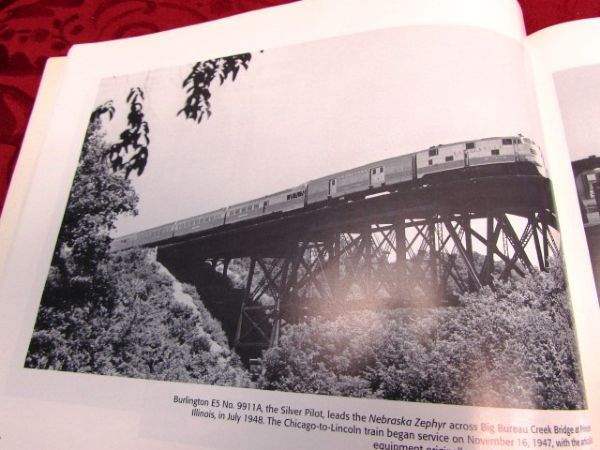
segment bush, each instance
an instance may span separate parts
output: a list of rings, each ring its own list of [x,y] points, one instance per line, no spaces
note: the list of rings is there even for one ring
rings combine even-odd
[[[164,273],[144,250],[131,250],[111,257],[103,270],[114,288],[110,302],[100,298],[88,298],[86,307],[76,306],[62,311],[41,307],[39,322],[32,339],[26,361],[26,367],[52,369],[163,380],[172,380],[227,385],[250,386],[250,380],[237,355],[228,348],[225,335],[220,326],[207,312],[196,297],[196,305],[191,306],[174,300],[172,277]],[[51,330],[42,328],[39,323],[53,323],[57,327]],[[110,303],[111,308],[93,306]],[[183,291],[192,292],[189,287]]]
[[[568,298],[561,268],[554,265],[548,273],[537,272],[523,279],[497,283],[494,292],[489,288],[461,297],[459,307],[435,308],[408,308],[385,312],[363,312],[348,314],[331,321],[315,318],[303,324],[283,326],[280,346],[264,352],[264,371],[259,384],[266,389],[338,395],[361,396],[410,401],[487,406],[552,409],[575,409],[585,407],[579,364]]]

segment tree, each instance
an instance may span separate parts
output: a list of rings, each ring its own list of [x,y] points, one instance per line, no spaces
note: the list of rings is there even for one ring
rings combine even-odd
[[[122,172],[127,179],[132,172],[142,175],[148,162],[150,138],[150,127],[144,116],[143,110],[144,92],[139,86],[130,89],[127,99],[130,109],[127,119],[127,127],[120,135],[120,140],[112,145],[105,153],[113,172]],[[242,68],[247,69],[251,56],[250,52],[205,61],[197,62],[183,82],[182,86],[189,93],[184,106],[177,114],[200,123],[204,117],[209,118],[212,114],[210,101],[211,95],[210,89],[214,80],[218,78],[221,86],[230,76],[233,82]],[[98,109],[94,114],[101,115],[107,113],[112,117],[115,111],[111,101]]]
[[[106,326],[107,316],[111,308],[114,289],[107,266],[111,242],[110,233],[114,228],[117,217],[122,214],[135,214],[138,198],[129,181],[119,174],[113,173],[103,157],[107,149],[102,128],[102,119],[104,115],[112,116],[114,109],[110,102],[97,108],[91,115],[74,180],[57,240],[36,323],[27,358],[27,365],[68,370],[79,370],[92,364],[97,345],[96,338],[97,330]]]
[[[148,160],[148,147],[150,143],[149,135],[150,131],[148,123],[144,120],[143,107],[144,94],[142,88],[136,87],[131,89],[126,101],[130,106],[130,111],[127,117],[128,126],[120,135],[120,141],[112,145],[109,150],[105,152],[105,156],[110,162],[113,172],[123,172],[127,179],[132,171],[137,171],[137,175],[141,176],[144,170]]]
[[[102,128],[103,112],[111,117],[114,110],[111,104],[103,104],[92,113],[83,146],[82,151],[55,248],[52,266],[59,268],[66,276],[65,280],[89,278],[97,275],[98,262],[106,260],[111,244],[110,232],[114,229],[118,216],[125,214],[137,214],[137,207],[138,198],[129,181],[118,174],[113,173],[105,162],[103,156],[106,150]]]
[[[136,214],[137,197],[124,171],[114,171],[105,156],[108,148],[101,130],[102,118],[114,114],[112,103],[108,102],[93,112],[53,257],[25,363],[26,367],[167,380],[174,380],[226,385],[249,386],[251,382],[237,355],[228,348],[225,335],[219,323],[211,317],[197,297],[186,304],[174,297],[174,280],[159,267],[148,250],[134,249],[118,255],[110,252],[110,233],[119,214]],[[129,100],[131,104],[138,103],[140,93],[133,90]],[[139,114],[130,120],[130,124],[140,124]]]
[[[185,105],[177,114],[183,114],[185,118],[194,120],[199,124],[204,117],[209,118],[212,114],[210,101],[211,95],[210,88],[214,79],[218,78],[221,86],[231,75],[232,82],[235,80],[241,68],[247,69],[251,58],[250,52],[241,54],[218,58],[201,62],[197,62],[190,73],[183,82],[183,87],[187,89],[188,95]]]

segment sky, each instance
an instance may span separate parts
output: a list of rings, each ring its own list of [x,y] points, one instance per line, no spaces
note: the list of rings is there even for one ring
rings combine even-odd
[[[97,104],[113,99],[117,112],[113,119],[105,123],[108,142],[115,142],[126,125],[127,106],[125,99],[131,87],[140,86],[145,92],[143,111],[150,127],[149,162],[142,177],[132,177],[140,198],[138,217],[119,220],[116,236],[167,223],[302,184],[312,179],[381,159],[414,152],[434,145],[494,136],[509,136],[521,133],[540,143],[540,129],[525,56],[520,42],[496,33],[473,27],[429,25],[387,29],[253,53],[248,70],[240,72],[235,81],[215,82],[211,88],[212,116],[199,124],[176,114],[184,104],[185,94],[181,84],[193,65],[105,79],[98,89]]]
[[[600,107],[600,65],[589,65],[559,72],[554,75],[554,79],[570,155],[572,160],[578,160],[593,155],[600,156]]]

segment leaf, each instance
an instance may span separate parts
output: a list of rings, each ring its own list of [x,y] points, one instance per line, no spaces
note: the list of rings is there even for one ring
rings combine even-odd
[[[182,83],[182,87],[186,89],[187,96],[184,107],[178,111],[177,115],[183,114],[187,119],[191,119],[200,123],[204,117],[209,118],[212,113],[209,100],[212,96],[210,89],[212,81],[217,77],[219,81],[219,85],[223,85],[231,73],[234,82],[243,63],[250,60],[251,56],[248,52],[247,54],[237,55],[210,60],[202,62],[197,62]]]

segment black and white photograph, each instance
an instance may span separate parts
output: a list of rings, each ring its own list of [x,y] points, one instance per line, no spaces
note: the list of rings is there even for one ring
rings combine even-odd
[[[597,90],[597,84],[600,79],[600,65],[588,65],[557,72],[553,75],[570,156],[584,228],[593,268],[597,291],[600,284],[600,214],[598,206],[600,183],[600,133],[595,125],[600,118],[599,94]]]
[[[556,216],[535,97],[523,44],[499,33],[466,26],[422,25],[372,31],[280,48],[265,48],[146,72],[105,78],[99,85],[48,274],[24,364],[25,368],[277,391],[443,404],[553,410],[586,409],[586,403]],[[596,199],[596,184],[585,174],[587,197]],[[582,203],[591,221],[599,210]]]

